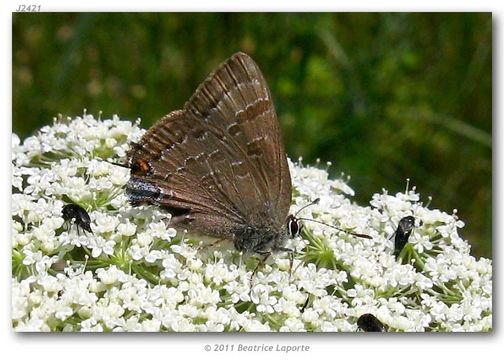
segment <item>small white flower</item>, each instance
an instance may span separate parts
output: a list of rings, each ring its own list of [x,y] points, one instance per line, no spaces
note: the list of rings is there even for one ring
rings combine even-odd
[[[96,271],[97,275],[97,277],[101,280],[103,284],[108,285],[114,284],[114,283],[119,281],[123,282],[127,281],[126,275],[115,266],[112,266],[107,269],[105,269],[101,268]]]
[[[163,258],[163,255],[161,251],[155,250],[153,250],[149,252],[147,256],[145,256],[145,259],[147,263],[153,263],[157,261],[158,260]]]
[[[137,228],[135,224],[132,224],[129,220],[125,220],[127,221],[118,225],[117,230],[121,235],[126,236],[131,236],[135,234]]]
[[[177,275],[181,270],[182,265],[181,264],[174,255],[170,254],[169,254],[162,260],[163,269],[160,274],[162,278],[170,280],[171,279],[175,278]]]
[[[116,216],[112,216],[108,215],[105,213],[97,213],[95,218],[96,226],[95,228],[97,233],[101,233],[104,234],[114,232],[119,224],[119,220]]]
[[[304,322],[309,323],[314,323],[318,322],[319,318],[319,313],[313,309],[309,308],[302,313],[302,318]]]
[[[304,327],[304,324],[300,319],[296,318],[289,318],[285,321],[285,325],[280,328],[281,333],[282,332],[302,332],[306,331]]]

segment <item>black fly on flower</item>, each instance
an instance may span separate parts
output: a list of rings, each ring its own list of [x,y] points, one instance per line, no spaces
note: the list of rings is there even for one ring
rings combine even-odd
[[[71,224],[73,223],[77,226],[77,230],[79,233],[79,228],[83,229],[85,234],[86,231],[92,233],[91,224],[91,220],[89,215],[87,211],[82,207],[76,204],[66,204],[62,210],[62,216],[65,221]]]
[[[360,316],[357,321],[358,328],[365,332],[386,332],[386,330],[384,326],[373,314],[367,313]]]
[[[415,217],[411,216],[407,216],[402,218],[399,222],[396,230],[392,236],[394,237],[394,255],[397,257],[408,242],[410,236],[415,226]]]

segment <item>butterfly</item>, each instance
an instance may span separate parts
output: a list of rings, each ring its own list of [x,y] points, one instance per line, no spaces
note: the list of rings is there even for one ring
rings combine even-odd
[[[238,251],[266,255],[278,250],[289,251],[284,245],[288,238],[298,236],[303,226],[294,215],[289,215],[292,193],[291,177],[279,124],[272,101],[271,93],[257,64],[245,53],[239,51],[216,68],[196,90],[181,110],[172,111],[149,129],[137,143],[132,144],[127,156],[127,165],[131,170],[131,176],[126,186],[126,193],[132,205],[149,204],[161,206],[172,214],[171,225],[194,233],[232,242]]]

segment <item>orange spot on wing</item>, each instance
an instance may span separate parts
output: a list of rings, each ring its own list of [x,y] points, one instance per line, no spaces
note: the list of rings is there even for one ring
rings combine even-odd
[[[151,168],[149,164],[146,160],[141,159],[137,159],[132,165],[132,170],[134,173],[147,174],[150,170]]]

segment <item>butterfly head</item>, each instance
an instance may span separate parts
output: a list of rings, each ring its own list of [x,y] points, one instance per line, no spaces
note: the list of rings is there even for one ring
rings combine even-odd
[[[290,214],[287,218],[287,227],[288,235],[292,238],[299,236],[303,227],[303,225],[299,219],[294,215]]]

